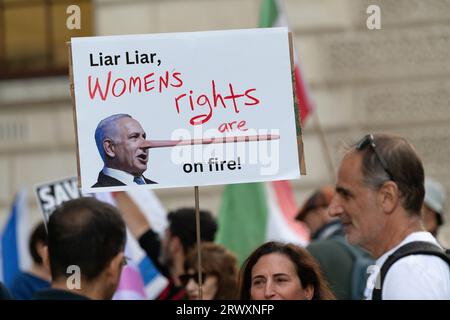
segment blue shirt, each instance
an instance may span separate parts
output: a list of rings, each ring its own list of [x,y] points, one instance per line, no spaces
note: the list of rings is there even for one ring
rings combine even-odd
[[[22,272],[17,274],[13,280],[10,290],[11,295],[16,299],[21,300],[31,300],[34,293],[40,290],[50,288],[50,283],[47,281],[37,277],[27,272]]]

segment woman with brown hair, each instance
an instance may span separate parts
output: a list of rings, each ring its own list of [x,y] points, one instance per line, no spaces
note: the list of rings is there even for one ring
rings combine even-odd
[[[201,244],[202,282],[202,296],[203,300],[218,300],[235,299],[237,291],[237,283],[238,273],[237,260],[235,256],[223,246],[210,242],[204,242]],[[180,276],[180,280],[185,287],[187,295],[190,300],[198,300],[198,252],[196,247],[187,254],[184,264],[185,274]]]
[[[292,244],[285,244],[278,242],[268,242],[259,247],[247,258],[242,267],[240,276],[239,293],[240,299],[245,300],[251,299],[256,300],[276,299],[293,300],[334,300],[335,298],[328,286],[321,273],[319,265],[311,255],[304,249]]]

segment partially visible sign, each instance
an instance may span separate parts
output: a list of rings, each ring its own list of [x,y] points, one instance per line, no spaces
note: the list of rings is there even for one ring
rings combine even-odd
[[[77,185],[77,177],[71,177],[63,179],[42,184],[36,186],[35,190],[39,206],[43,214],[45,222],[47,225],[50,216],[56,207],[63,203],[63,202],[81,197],[82,195]]]

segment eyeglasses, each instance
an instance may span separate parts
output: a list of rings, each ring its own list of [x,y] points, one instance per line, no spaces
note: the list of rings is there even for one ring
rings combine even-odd
[[[179,279],[183,286],[187,286],[188,282],[189,284],[190,279],[193,279],[195,283],[199,284],[198,283],[198,273],[193,273],[195,274],[183,274],[179,276]],[[201,275],[203,282],[205,279],[207,274],[203,272],[202,271]]]
[[[388,175],[390,179],[390,180],[395,181],[395,180],[392,173],[389,169],[387,165],[387,163],[378,150],[376,144],[374,140],[373,134],[368,134],[359,141],[356,146],[356,150],[360,151],[364,149],[367,145],[370,145],[383,168]]]

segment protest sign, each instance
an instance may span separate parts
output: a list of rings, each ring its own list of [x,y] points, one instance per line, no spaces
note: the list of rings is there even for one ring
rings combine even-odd
[[[80,181],[83,191],[89,192],[126,190],[130,188],[159,188],[294,179],[300,176],[299,148],[297,142],[296,117],[294,108],[291,58],[288,32],[286,28],[240,30],[79,38],[73,38],[71,42],[71,62]]]
[[[35,191],[39,208],[40,208],[44,218],[45,223],[47,223],[51,214],[55,208],[64,202],[69,200],[78,198],[82,196],[78,188],[77,177],[72,177],[41,184],[35,186]]]

